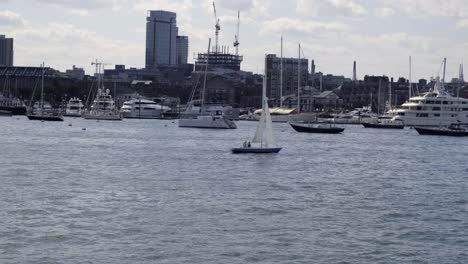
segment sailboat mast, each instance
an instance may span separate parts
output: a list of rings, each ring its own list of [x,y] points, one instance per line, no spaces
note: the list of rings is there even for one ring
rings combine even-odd
[[[409,89],[409,100],[412,96],[412,89],[411,82],[412,66],[412,59],[410,55],[409,60],[409,77],[408,81]]]
[[[283,106],[283,36],[281,36],[281,50],[280,67],[280,108],[284,107]]]
[[[301,58],[300,54],[301,48],[300,44],[299,42],[298,49],[298,88],[297,105],[298,112],[299,114],[301,110],[300,107],[300,72],[301,74],[300,70],[301,62],[300,64]]]
[[[443,75],[442,84],[442,88],[445,89],[445,85],[446,71],[446,63],[447,59],[445,58],[444,57],[443,66]]]
[[[41,109],[44,110],[44,61],[41,66],[42,67],[41,82]]]
[[[380,97],[381,85],[382,81],[380,78],[379,83],[378,92],[378,96],[377,111],[378,115],[380,115],[380,107],[381,103],[380,101],[381,97],[380,99],[381,95]]]
[[[207,51],[207,55],[205,67],[204,76],[204,81],[203,85],[202,96],[201,109],[203,109],[205,101],[205,95],[206,87],[207,75],[208,63],[210,52],[211,42],[211,38],[209,38],[208,48]]]

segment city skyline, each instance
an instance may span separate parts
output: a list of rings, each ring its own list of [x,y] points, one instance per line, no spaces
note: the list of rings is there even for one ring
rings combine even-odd
[[[236,32],[237,10],[241,11],[240,42],[240,53],[245,57],[241,68],[247,71],[262,72],[264,54],[280,54],[280,35],[284,36],[284,57],[297,57],[297,43],[302,43],[305,57],[316,62],[316,71],[352,77],[353,60],[357,60],[357,76],[361,80],[364,75],[385,75],[396,78],[408,76],[408,56],[413,56],[413,80],[437,76],[443,58],[447,56],[447,80],[458,76],[459,63],[467,60],[468,37],[464,33],[468,27],[468,9],[461,0],[452,0],[441,3],[435,0],[418,0],[414,1],[394,0],[385,1],[341,0],[305,1],[299,0],[286,3],[275,1],[243,0],[234,3],[226,0],[217,0],[216,4],[221,22],[220,45],[227,45],[234,54],[233,40]],[[189,62],[193,62],[193,54],[205,51],[209,37],[214,38],[214,26],[215,22],[211,1],[167,0],[140,0],[136,1],[114,0],[84,1],[33,0],[0,0],[0,34],[15,38],[15,65],[38,66],[43,60],[48,65],[62,71],[75,65],[85,68],[88,75],[93,73],[92,61],[97,58],[106,62],[141,68],[145,67],[145,40],[146,14],[148,10],[164,10],[176,12],[180,34],[190,38]]]

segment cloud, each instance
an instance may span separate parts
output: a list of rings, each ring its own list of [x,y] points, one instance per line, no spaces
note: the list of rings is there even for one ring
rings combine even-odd
[[[261,31],[261,33],[265,35],[270,35],[286,33],[291,34],[291,33],[302,34],[318,34],[330,32],[341,32],[347,30],[348,26],[345,24],[338,22],[325,23],[316,21],[308,21],[283,17],[277,19],[264,22]]]
[[[366,8],[354,0],[297,0],[296,10],[299,14],[308,15],[334,16],[353,17],[358,17],[366,15],[368,12]]]
[[[218,4],[219,4],[220,7],[237,11],[238,10],[242,11],[246,11],[250,10],[254,7],[255,3],[255,1],[253,0],[238,0],[234,1],[230,0],[219,0],[215,2]]]
[[[404,12],[409,15],[419,17],[457,17],[461,18],[464,17],[468,17],[468,6],[466,0],[410,0],[412,1],[404,0],[387,0],[384,4],[391,6],[396,9]]]
[[[395,10],[392,8],[387,7],[381,7],[383,8],[378,8],[375,10],[376,16],[384,18],[392,16],[395,14]]]
[[[14,12],[6,10],[7,11],[0,11],[0,27],[5,26],[16,27],[20,27],[24,25],[25,21],[20,15]]]
[[[78,0],[80,1],[74,0],[34,0],[38,3],[42,3],[58,7],[78,9],[83,10],[101,9],[105,8],[118,9],[123,2],[123,0]]]
[[[135,63],[135,58],[141,58],[140,54],[144,54],[144,47],[126,40],[113,39],[105,37],[94,31],[81,28],[71,24],[57,23],[56,22],[45,24],[31,24],[26,27],[13,31],[12,35],[15,39],[15,50],[17,64],[32,65],[37,65],[43,61],[55,68],[63,70],[70,67],[69,63],[84,66],[89,72],[92,68],[89,63],[96,58],[111,63],[118,63],[122,62]]]
[[[462,28],[468,28],[468,19],[461,19],[463,20],[459,20],[457,23],[457,27]]]

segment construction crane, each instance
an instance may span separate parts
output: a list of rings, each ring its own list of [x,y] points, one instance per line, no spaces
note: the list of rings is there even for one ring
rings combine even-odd
[[[237,29],[237,32],[235,36],[235,40],[233,44],[233,45],[235,48],[236,55],[239,55],[239,36],[240,20],[240,11],[238,11]]]
[[[218,43],[219,31],[221,30],[219,22],[221,22],[220,21],[217,15],[215,3],[213,0],[214,15],[215,17],[215,49],[216,54],[218,51]]]

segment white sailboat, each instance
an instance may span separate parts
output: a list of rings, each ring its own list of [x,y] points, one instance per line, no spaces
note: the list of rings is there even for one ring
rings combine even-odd
[[[262,113],[259,121],[257,127],[255,135],[253,139],[252,138],[252,143],[248,142],[244,142],[244,146],[241,148],[235,148],[231,149],[233,154],[242,154],[251,153],[258,154],[277,153],[283,148],[276,147],[273,135],[272,122],[268,104],[268,99],[266,96],[266,70],[263,79],[262,104]]]
[[[194,102],[192,99],[185,113],[182,113],[181,117],[179,120],[179,127],[203,128],[218,129],[236,129],[237,125],[220,111],[207,111],[208,107],[205,103],[205,97],[206,83],[208,63],[208,58],[205,67],[203,88],[201,94],[201,104],[199,108],[195,106]],[[209,39],[208,49],[207,54],[210,54],[211,39]],[[193,109],[198,108],[198,114],[193,114]]]

